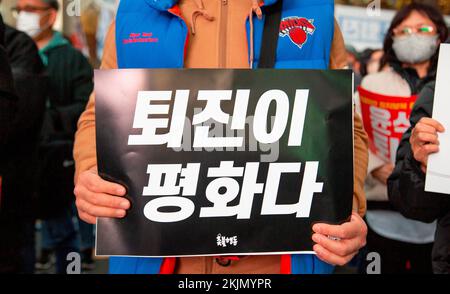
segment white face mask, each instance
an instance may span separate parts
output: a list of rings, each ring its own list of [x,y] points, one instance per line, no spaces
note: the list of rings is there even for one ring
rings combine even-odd
[[[43,30],[40,26],[40,15],[37,13],[28,12],[24,11],[21,11],[18,16],[17,21],[16,28],[19,30],[24,32],[33,38],[39,35]]]
[[[411,34],[413,35],[402,37],[393,37],[394,42],[392,47],[397,57],[401,62],[413,64],[420,63],[430,59],[436,52],[438,48],[438,35],[425,35]]]

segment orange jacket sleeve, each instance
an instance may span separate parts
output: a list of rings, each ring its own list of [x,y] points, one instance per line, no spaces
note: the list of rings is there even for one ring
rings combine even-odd
[[[368,137],[364,129],[361,117],[355,112],[354,123],[354,189],[353,210],[357,212],[362,216],[366,213],[366,199],[364,189],[364,184],[367,173],[368,159]]]
[[[95,121],[95,95],[93,92],[85,109],[78,122],[78,129],[75,136],[74,151],[74,157],[76,165],[75,180],[75,184],[80,173],[87,170],[97,167]],[[101,69],[113,69],[118,68],[115,41],[115,23],[112,23],[107,34],[105,41],[104,53],[102,62]]]
[[[366,199],[364,189],[364,182],[367,174],[368,158],[368,138],[366,133],[363,128],[363,124],[360,116],[355,112],[354,123],[354,188],[353,209],[362,216],[365,214],[366,208]],[[342,69],[347,67],[346,49],[345,46],[344,39],[338,24],[335,19],[335,25],[333,41],[330,56],[330,69]]]

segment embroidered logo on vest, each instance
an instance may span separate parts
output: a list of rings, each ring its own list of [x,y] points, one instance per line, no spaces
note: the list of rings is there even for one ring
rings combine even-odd
[[[308,35],[313,35],[316,29],[317,28],[313,25],[314,19],[308,19],[301,17],[287,17],[282,19],[279,32],[280,37],[284,37],[288,36],[292,42],[296,45],[301,49],[304,44],[308,41]]]
[[[148,32],[144,32],[140,33],[130,33],[127,38],[125,38],[122,40],[123,44],[142,43],[156,43],[159,41],[157,37],[156,39],[153,34],[154,33]]]

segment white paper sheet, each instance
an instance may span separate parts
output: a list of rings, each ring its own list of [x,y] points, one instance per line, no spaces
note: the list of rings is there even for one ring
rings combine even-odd
[[[425,191],[447,194],[450,194],[450,44],[441,44],[439,60],[433,110],[433,119],[437,120],[445,127],[446,131],[439,134],[440,148],[439,153],[434,154],[429,157],[426,179]]]

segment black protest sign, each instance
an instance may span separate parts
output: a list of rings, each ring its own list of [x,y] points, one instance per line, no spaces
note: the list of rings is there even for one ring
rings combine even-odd
[[[97,255],[149,256],[224,255],[307,252],[312,250],[312,224],[319,222],[338,224],[347,220],[351,214],[353,191],[353,136],[352,73],[347,71],[257,70],[136,70],[98,70],[95,75],[97,152],[99,173],[105,179],[123,184],[132,205],[125,219],[99,219],[97,231]]]

